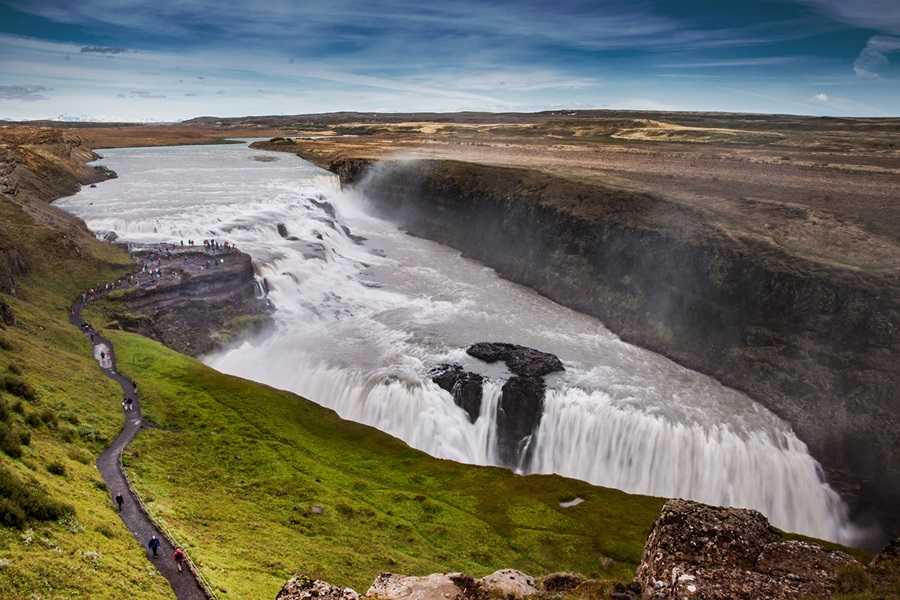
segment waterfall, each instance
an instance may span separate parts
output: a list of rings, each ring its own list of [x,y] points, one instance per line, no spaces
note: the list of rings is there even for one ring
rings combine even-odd
[[[502,366],[488,365],[466,355],[465,347],[479,341],[507,341],[554,353],[565,362],[565,373],[548,376],[543,416],[528,443],[530,462],[512,466],[522,473],[555,473],[631,492],[758,509],[780,528],[850,544],[856,539],[843,502],[824,480],[819,466],[787,424],[751,399],[653,353],[620,341],[597,320],[560,306],[439,245],[408,235],[366,211],[365,199],[339,189],[337,179],[290,155],[269,153],[276,161],[249,160],[257,152],[235,145],[108,150],[104,162],[121,176],[58,202],[60,206],[84,218],[93,230],[115,231],[124,242],[155,242],[216,237],[233,242],[250,255],[276,309],[274,330],[203,359],[213,368],[295,392],[337,412],[341,417],[373,426],[437,457],[479,465],[498,465],[497,416],[501,387],[510,374]],[[427,374],[440,363],[458,364],[484,377],[482,403],[476,423]]]

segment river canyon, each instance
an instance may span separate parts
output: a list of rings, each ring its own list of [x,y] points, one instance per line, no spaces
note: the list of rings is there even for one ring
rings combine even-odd
[[[204,362],[221,371],[292,391],[336,411],[344,418],[374,426],[434,456],[472,464],[505,466],[523,473],[556,473],[633,493],[687,498],[712,504],[755,508],[781,528],[852,545],[862,533],[848,520],[847,509],[804,444],[784,421],[749,397],[655,353],[620,340],[597,319],[561,306],[529,289],[499,277],[496,272],[446,246],[408,234],[394,223],[376,215],[363,192],[342,189],[336,176],[292,155],[251,149],[243,144],[105,150],[101,164],[117,172],[120,177],[56,202],[58,206],[81,217],[100,237],[114,231],[120,240],[134,245],[212,239],[231,242],[253,258],[260,289],[275,307],[270,330],[203,357]],[[521,460],[504,460],[498,450],[497,421],[501,388],[512,374],[500,363],[488,364],[466,354],[469,345],[487,341],[510,342],[552,353],[561,359],[566,370],[547,375],[542,413]],[[482,401],[475,421],[430,377],[435,366],[450,363],[484,377]]]

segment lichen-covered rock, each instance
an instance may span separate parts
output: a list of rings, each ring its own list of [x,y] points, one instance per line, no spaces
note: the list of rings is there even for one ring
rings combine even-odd
[[[881,563],[894,562],[900,562],[900,538],[896,538],[889,543],[877,554],[873,560],[873,565]]]
[[[321,580],[314,580],[303,574],[298,574],[291,578],[282,588],[275,600],[359,600],[359,594],[350,588],[341,588]]]
[[[869,566],[868,573],[875,588],[879,590],[893,590],[896,597],[900,597],[900,537],[891,542],[876,555]]]
[[[839,574],[845,569],[861,567],[856,560],[841,552],[827,550],[815,544],[798,541],[783,541],[778,531],[771,527],[763,515],[753,510],[715,507],[684,500],[670,500],[665,504],[649,536],[636,577],[644,591],[644,596],[656,600],[756,600],[762,598],[773,600],[828,597],[837,590]]]
[[[463,575],[456,573],[438,573],[425,576],[410,576],[387,573],[382,573],[375,580],[365,595],[367,599],[390,600],[459,600],[464,597],[463,588],[459,586],[455,580]]]
[[[520,571],[512,569],[502,569],[479,579],[482,589],[492,596],[518,600],[537,594],[539,591],[536,587],[534,578]]]

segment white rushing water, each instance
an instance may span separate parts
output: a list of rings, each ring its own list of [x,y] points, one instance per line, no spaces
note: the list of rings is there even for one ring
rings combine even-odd
[[[496,464],[496,409],[506,370],[468,357],[463,349],[480,340],[513,342],[556,354],[565,362],[566,372],[549,376],[544,414],[533,441],[534,455],[527,471],[557,473],[630,492],[694,499],[713,504],[756,508],[779,527],[837,541],[853,542],[855,534],[840,498],[823,480],[819,466],[787,425],[749,398],[651,352],[622,342],[597,320],[562,307],[443,246],[404,234],[394,225],[371,215],[362,196],[340,190],[336,178],[293,156],[252,150],[241,144],[107,150],[103,162],[121,176],[56,203],[83,218],[97,232],[113,230],[127,242],[156,242],[211,238],[230,241],[253,256],[259,276],[267,280],[277,328],[268,335],[205,358],[213,368],[293,391],[337,411],[342,417],[369,424],[435,456],[475,464]],[[429,369],[439,363],[458,363],[487,377],[480,417],[473,425],[449,395],[427,377]],[[292,240],[279,235],[277,224],[284,223]]]

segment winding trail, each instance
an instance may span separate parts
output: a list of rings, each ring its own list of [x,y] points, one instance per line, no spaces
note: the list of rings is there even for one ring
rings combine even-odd
[[[179,572],[172,557],[176,545],[153,522],[146,512],[135,491],[130,485],[124,472],[121,460],[123,451],[141,429],[142,423],[140,401],[133,382],[115,370],[115,354],[112,344],[87,324],[80,316],[85,303],[79,300],[71,307],[70,322],[81,329],[91,342],[93,354],[104,374],[119,384],[123,391],[123,397],[133,400],[133,409],[123,411],[124,425],[119,435],[97,460],[97,465],[112,497],[120,492],[125,499],[120,515],[125,525],[138,541],[155,567],[169,582],[178,600],[209,600],[210,596],[204,588],[198,575],[188,560],[183,571]],[[153,534],[160,539],[159,556],[154,558],[147,548],[147,542]],[[101,352],[106,356],[101,358]]]

